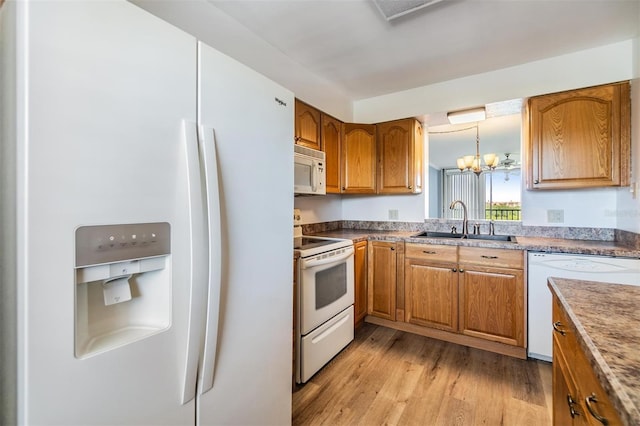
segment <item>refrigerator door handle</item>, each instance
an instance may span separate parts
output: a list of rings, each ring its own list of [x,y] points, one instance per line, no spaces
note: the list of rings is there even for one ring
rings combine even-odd
[[[181,403],[184,404],[195,398],[203,332],[204,307],[202,300],[206,295],[207,268],[208,249],[205,236],[205,208],[202,197],[202,188],[198,147],[197,125],[193,122],[183,121],[183,142],[187,166],[187,178],[190,244],[189,269],[190,279],[188,283],[190,288],[186,354],[183,386],[181,394]]]
[[[200,126],[199,143],[205,182],[206,200],[208,215],[208,245],[209,251],[208,264],[209,270],[204,349],[199,391],[202,395],[213,387],[218,339],[218,328],[220,304],[221,282],[221,214],[220,205],[215,133],[214,129],[210,127]]]

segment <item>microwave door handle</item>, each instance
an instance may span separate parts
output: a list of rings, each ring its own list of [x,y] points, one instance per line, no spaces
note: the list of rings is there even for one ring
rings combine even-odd
[[[317,176],[318,170],[317,163],[313,160],[312,165],[311,182],[312,192],[316,192],[317,188]]]

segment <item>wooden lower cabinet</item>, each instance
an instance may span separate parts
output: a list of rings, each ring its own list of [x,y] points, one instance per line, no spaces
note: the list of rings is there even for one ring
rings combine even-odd
[[[524,346],[525,335],[524,324],[524,278],[522,270],[498,268],[482,268],[476,267],[472,269],[461,265],[459,286],[460,290],[460,333],[515,346]]]
[[[396,276],[392,271],[394,259],[391,250],[394,244],[374,242],[369,246],[369,307],[367,321],[401,330],[520,358],[526,359],[526,324],[525,305],[524,252],[520,250],[405,243],[400,266],[403,287],[395,280]],[[392,317],[395,287],[404,299],[398,302],[397,318]]]
[[[354,273],[355,277],[354,282],[354,324],[357,328],[363,322],[364,318],[367,314],[367,300],[368,296],[367,291],[367,241],[362,241],[354,244],[355,253],[354,258]]]
[[[554,425],[587,425],[588,423],[581,406],[578,402],[576,387],[571,377],[567,373],[568,369],[564,357],[558,357],[553,360],[552,367],[552,379],[553,409],[552,413]],[[553,347],[554,353],[558,353],[557,344],[554,337]]]
[[[396,243],[383,241],[370,241],[368,251],[368,303],[367,314],[388,320],[395,321],[396,317]]]
[[[458,328],[458,277],[456,264],[440,264],[418,259],[407,258],[405,262],[405,321],[417,325],[436,328],[455,332]]]
[[[553,345],[553,424],[558,426],[563,425],[621,425],[622,421],[596,376],[584,351],[577,341],[575,326],[571,322],[555,296],[554,295],[552,320],[554,324]]]

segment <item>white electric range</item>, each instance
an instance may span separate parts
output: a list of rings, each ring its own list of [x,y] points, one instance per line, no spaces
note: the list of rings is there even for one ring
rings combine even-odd
[[[294,227],[294,250],[300,257],[297,270],[296,331],[296,382],[305,383],[329,361],[354,339],[354,249],[352,240],[302,235],[301,227]]]

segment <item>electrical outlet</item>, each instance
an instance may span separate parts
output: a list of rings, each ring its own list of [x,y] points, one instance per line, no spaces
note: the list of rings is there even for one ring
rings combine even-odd
[[[399,211],[396,209],[390,209],[388,212],[388,216],[389,220],[398,220],[399,216]]]
[[[551,210],[547,210],[547,222],[550,223],[564,223],[564,210],[562,209],[549,209]]]

